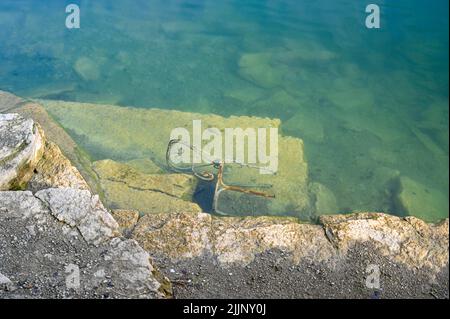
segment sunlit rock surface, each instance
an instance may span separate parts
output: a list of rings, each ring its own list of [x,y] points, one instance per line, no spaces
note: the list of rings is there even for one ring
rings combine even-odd
[[[29,180],[37,163],[41,159],[43,148],[43,135],[33,120],[24,118],[17,114],[0,114],[0,190],[5,190],[13,188],[23,188]]]
[[[101,193],[95,172],[91,169],[91,162],[86,154],[73,140],[62,127],[55,122],[41,105],[37,103],[28,101],[22,101],[22,103],[15,105],[12,110],[25,118],[33,120],[38,123],[45,133],[47,143],[45,147],[51,148],[45,152],[47,157],[51,157],[52,161],[43,161],[48,167],[45,169],[50,169],[48,176],[40,176],[39,184],[30,183],[30,187],[42,185],[49,181],[48,177],[55,183],[55,177],[49,176],[56,173],[56,177],[62,174],[66,176],[73,175],[69,180],[64,181],[62,186],[68,186],[78,188],[85,188],[81,185],[87,183],[94,193]],[[73,170],[68,166],[67,162],[58,155],[60,150],[62,155],[68,159],[81,175],[83,179],[76,182],[77,177],[73,174]],[[54,147],[52,143],[58,146],[59,150]],[[38,175],[43,171],[38,169]]]
[[[171,297],[171,284],[153,265],[149,255],[135,240],[122,238],[118,224],[100,201],[98,196],[91,193],[86,183],[78,172],[62,154],[56,145],[46,140],[43,133],[31,119],[25,119],[17,114],[0,115],[1,150],[6,156],[2,157],[0,176],[4,190],[0,191],[0,298],[160,298]],[[9,191],[19,185],[34,191]]]
[[[222,265],[235,264],[246,265],[253,261],[256,255],[274,249],[278,249],[288,252],[293,262],[297,264],[303,260],[325,261],[331,266],[343,259],[359,243],[372,243],[376,249],[375,254],[380,254],[411,268],[429,268],[435,271],[441,270],[448,262],[448,220],[436,225],[427,224],[415,217],[401,218],[384,214],[366,213],[347,215],[321,216],[321,226],[301,223],[294,219],[275,217],[220,218],[205,214],[181,214],[147,215],[140,219],[133,233],[133,237],[147,250],[155,254],[164,254],[176,259],[182,259],[198,257],[204,254],[213,254]]]
[[[126,237],[129,237],[134,228],[138,221],[140,216],[138,211],[132,210],[126,210],[116,209],[118,210],[113,210],[112,209],[111,214],[119,226],[119,230],[122,235]]]
[[[175,283],[184,283],[175,287],[175,294],[182,297],[195,296],[202,298],[231,296],[238,297],[255,296],[272,298],[282,296],[286,298],[372,298],[376,295],[387,298],[448,298],[448,219],[438,224],[428,224],[414,217],[403,218],[377,213],[366,213],[323,216],[319,225],[301,223],[294,218],[272,217],[216,217],[202,213],[171,214],[146,215],[139,220],[131,234],[150,254]],[[380,271],[380,285],[377,289],[366,282],[373,270]]]
[[[49,208],[53,215],[60,221],[78,229],[82,236],[91,244],[97,245],[118,235],[118,224],[106,210],[100,201],[97,195],[92,195],[88,190],[76,190],[68,188],[49,188],[36,193],[35,196],[45,203]]]
[[[415,217],[410,217],[402,218],[384,214],[374,213],[362,213],[358,214],[344,215],[321,216],[321,222],[325,229],[325,233],[328,239],[340,250],[347,252],[352,249],[352,245],[358,242],[372,242],[377,248],[378,252],[385,256],[389,256],[393,260],[404,264],[412,268],[429,268],[435,271],[442,269],[449,261],[448,249],[449,239],[449,221],[447,219],[437,224],[428,224],[421,220]]]
[[[28,183],[27,188],[33,191],[36,191],[52,187],[62,187],[86,190],[90,188],[78,171],[61,152],[58,146],[54,143],[49,141],[45,141],[43,153],[41,160],[36,165],[33,176]]]

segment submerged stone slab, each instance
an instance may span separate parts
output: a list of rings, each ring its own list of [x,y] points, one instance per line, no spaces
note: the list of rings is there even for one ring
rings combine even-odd
[[[172,129],[185,128],[192,133],[192,120],[202,120],[202,128],[217,128],[222,132],[227,128],[278,128],[281,122],[275,119],[241,116],[232,116],[227,118],[220,116],[156,109],[140,109],[107,105],[99,105],[46,100],[40,102],[56,120],[60,123],[83,148],[95,158],[103,159],[108,158],[117,161],[125,162],[135,159],[149,158],[159,167],[166,167],[166,151]],[[297,138],[280,136],[278,144],[279,154],[279,163],[276,175],[260,175],[256,181],[241,181],[245,184],[270,184],[276,196],[275,200],[270,200],[269,209],[258,213],[259,215],[272,214],[280,214],[298,216],[306,220],[314,217],[309,195],[308,184],[308,166],[305,159],[303,140]],[[151,206],[151,202],[142,202],[142,189],[131,189],[132,196],[125,196],[120,193],[131,190],[113,181],[109,180],[102,187],[107,190],[105,196],[115,194],[111,198],[117,205],[113,208],[131,208],[142,211],[143,207],[134,207],[132,203],[142,203],[142,206]],[[153,202],[166,201],[165,196],[158,195]],[[242,211],[240,215],[244,215],[249,212]],[[177,211],[183,211],[176,207]]]
[[[296,113],[293,117],[288,120],[282,125],[283,131],[289,134],[296,136],[300,136],[316,143],[320,143],[324,142],[325,138],[325,129],[320,118],[321,114],[316,113],[309,111],[305,111],[301,110],[303,111]]]
[[[322,184],[315,182],[311,184],[311,190],[314,195],[315,209],[318,215],[322,215],[335,214],[338,210],[337,200],[332,191]]]
[[[260,88],[256,86],[253,87],[249,86],[251,87],[239,88],[238,88],[228,91],[224,93],[224,97],[236,100],[242,103],[251,103],[260,99],[264,97],[265,93],[264,89]]]
[[[125,184],[119,182],[103,181],[102,185],[107,206],[113,209],[126,208],[134,209],[144,214],[180,212],[186,211],[193,212],[200,212],[201,208],[197,204],[159,192],[138,190],[130,188]]]
[[[10,93],[3,91],[0,90],[0,113],[4,113],[9,112],[16,107],[21,103],[25,101],[24,100]]]
[[[241,56],[239,63],[239,74],[244,78],[254,83],[259,86],[266,88],[271,88],[279,86],[288,72],[288,67],[285,65],[273,65],[273,54],[264,52],[262,53],[247,53]]]
[[[93,164],[93,168],[97,173],[100,179],[100,182],[105,181],[118,182],[126,184],[131,189],[164,193],[170,196],[180,198],[191,199],[196,186],[197,181],[194,176],[183,174],[148,174],[142,173],[129,165],[109,160],[104,160],[102,161],[98,161]]]
[[[142,158],[144,159],[134,159],[130,161],[126,162],[126,164],[137,170],[142,173],[147,174],[160,174],[164,172],[164,171],[161,167],[157,166],[154,162],[146,158]]]
[[[24,118],[17,114],[0,114],[0,190],[7,190],[13,188],[20,188],[24,187],[33,174],[33,170],[40,159],[42,155],[44,141],[43,134],[33,120]]]
[[[102,160],[94,163],[93,167],[98,175],[105,201],[108,206],[117,209],[134,209],[144,214],[148,214],[166,212],[177,212],[184,211],[197,212],[201,211],[200,207],[192,202],[192,197],[197,181],[193,176],[181,174],[144,174],[128,165],[108,160]]]
[[[215,127],[220,129],[240,127],[244,128],[249,127],[260,128],[276,127],[280,126],[280,121],[275,119],[241,116],[232,116],[227,118],[220,116],[159,109],[147,109],[95,104],[44,100],[38,100],[42,105],[55,119],[61,125],[70,133],[73,138],[95,158],[102,159],[110,159],[118,161],[127,161],[136,159],[149,158],[160,167],[165,167],[165,155],[171,131],[176,128],[185,128],[192,132],[192,120],[202,120],[202,128]]]
[[[94,61],[91,59],[87,57],[81,57],[75,62],[74,67],[75,72],[84,80],[87,81],[92,81],[97,80],[100,76],[100,71],[99,64],[98,66],[99,61]]]
[[[436,189],[430,188],[406,176],[402,176],[400,179],[400,192],[397,199],[399,204],[406,214],[410,215],[429,221],[434,221],[446,218],[449,213],[449,205],[448,196]]]

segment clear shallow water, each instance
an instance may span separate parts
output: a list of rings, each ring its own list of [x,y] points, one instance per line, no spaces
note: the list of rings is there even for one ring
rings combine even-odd
[[[336,211],[373,210],[404,214],[395,198],[402,188],[409,187],[412,194],[425,197],[418,202],[436,205],[434,212],[421,211],[422,217],[433,219],[448,216],[448,149],[448,87],[449,83],[448,46],[448,0],[423,1],[415,0],[382,1],[330,0],[240,1],[117,1],[81,1],[81,30],[67,30],[64,25],[65,18],[64,7],[71,1],[46,1],[45,7],[38,1],[1,0],[0,5],[0,89],[14,92],[20,96],[145,107],[156,107],[225,115],[255,115],[281,118],[283,134],[301,137],[304,141],[311,179],[328,187],[337,199]],[[382,11],[382,30],[365,29],[365,6],[371,2],[379,4]]]

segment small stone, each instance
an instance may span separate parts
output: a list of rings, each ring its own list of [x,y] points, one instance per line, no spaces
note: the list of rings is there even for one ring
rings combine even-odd
[[[106,273],[105,275],[105,270],[103,269],[102,269],[98,270],[98,271],[94,273],[94,276],[98,278],[102,278],[105,277]]]
[[[11,291],[15,290],[14,289],[14,285],[10,279],[4,275],[0,273],[0,290]]]

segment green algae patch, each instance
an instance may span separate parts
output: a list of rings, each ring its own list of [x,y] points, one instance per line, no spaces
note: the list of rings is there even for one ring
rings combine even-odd
[[[34,120],[39,123],[45,133],[46,138],[52,141],[58,145],[62,152],[79,171],[94,193],[99,194],[100,198],[104,200],[104,195],[100,186],[97,175],[92,169],[92,161],[89,154],[84,150],[82,149],[81,145],[76,143],[60,124],[44,109],[42,105],[31,101],[26,101],[21,104],[14,111],[26,117],[32,118]]]
[[[158,166],[152,161],[144,158],[145,159],[136,159],[126,162],[126,164],[135,169],[145,174],[159,174],[164,172],[162,168]]]

